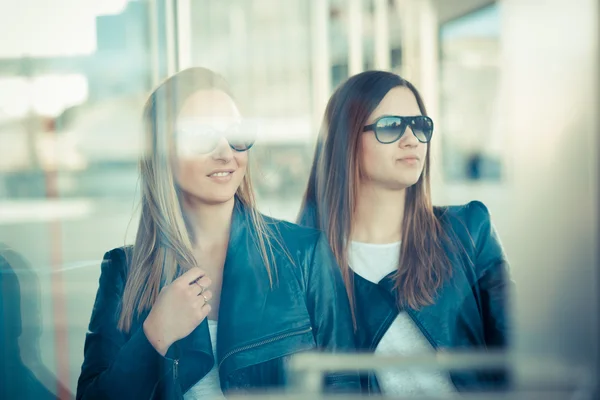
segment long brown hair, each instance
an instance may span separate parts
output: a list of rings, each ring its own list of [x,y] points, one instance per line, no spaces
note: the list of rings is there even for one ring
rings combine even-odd
[[[205,68],[193,67],[182,71],[168,78],[155,89],[146,102],[143,113],[145,136],[145,148],[139,164],[141,181],[141,214],[134,247],[130,258],[118,327],[125,332],[129,332],[133,320],[145,311],[149,310],[156,300],[162,285],[169,284],[181,273],[199,264],[193,255],[192,238],[193,233],[182,211],[181,202],[181,194],[175,182],[171,165],[174,152],[173,135],[176,119],[183,104],[190,95],[202,90],[219,90],[233,97],[226,81],[219,75]],[[248,212],[250,221],[257,233],[254,238],[266,266],[271,286],[273,282],[271,270],[273,251],[268,239],[269,233],[264,220],[256,208],[254,193],[248,169],[235,196]]]
[[[348,265],[348,249],[360,175],[359,140],[367,120],[388,92],[395,87],[406,87],[414,94],[421,113],[427,115],[424,103],[418,91],[411,83],[392,73],[380,71],[367,71],[351,77],[336,90],[328,102],[318,139],[308,184],[303,200],[299,216],[299,223],[315,227],[325,232],[342,272],[354,314],[353,276]],[[417,309],[433,303],[437,292],[446,278],[451,274],[451,266],[444,247],[450,243],[434,210],[430,194],[430,147],[427,152],[423,171],[417,183],[406,189],[405,211],[402,226],[402,240],[399,264],[394,279],[399,306]]]

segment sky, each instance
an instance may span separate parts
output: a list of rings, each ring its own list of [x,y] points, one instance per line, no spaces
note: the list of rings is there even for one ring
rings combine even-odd
[[[126,6],[127,0],[0,0],[0,58],[17,58],[27,55],[33,57],[46,57],[89,54],[94,52],[96,48],[96,37],[95,16],[118,13]]]

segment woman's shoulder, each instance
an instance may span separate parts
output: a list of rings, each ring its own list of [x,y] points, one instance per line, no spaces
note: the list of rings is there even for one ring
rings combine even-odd
[[[289,263],[283,263],[295,271],[302,271],[306,276],[316,274],[321,275],[322,282],[340,273],[334,256],[330,248],[326,235],[319,230],[294,223],[269,217],[264,218],[271,231],[271,237],[276,238],[276,242],[271,242],[275,248],[280,250],[284,260],[286,259],[292,261]]]
[[[118,247],[108,251],[105,253],[101,265],[101,271],[103,275],[124,281],[126,279],[128,268],[133,252],[133,246],[131,245]]]
[[[271,234],[274,234],[279,237],[288,248],[293,248],[297,249],[301,248],[314,247],[322,236],[322,234],[319,230],[309,227],[296,224],[288,221],[282,220],[267,216],[263,216],[264,219]]]
[[[450,238],[458,239],[464,249],[472,256],[476,257],[481,263],[486,264],[506,259],[500,239],[491,218],[488,208],[481,201],[472,201],[467,204],[443,207],[437,207],[435,211],[446,232]]]
[[[491,221],[491,216],[489,211],[485,204],[480,201],[475,200],[468,203],[460,205],[440,206],[434,207],[434,213],[443,224],[449,225],[456,230],[466,229],[472,234],[490,225]]]
[[[113,263],[118,263],[123,265],[121,266],[126,266],[131,257],[133,253],[133,245],[127,245],[125,246],[117,247],[107,251],[104,256],[104,259]]]

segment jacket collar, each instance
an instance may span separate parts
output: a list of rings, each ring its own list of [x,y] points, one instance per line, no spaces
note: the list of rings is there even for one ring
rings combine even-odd
[[[226,387],[225,383],[232,371],[280,357],[292,348],[296,351],[307,350],[314,347],[313,337],[310,331],[310,318],[306,307],[295,304],[286,285],[278,291],[275,265],[271,265],[275,291],[271,290],[269,277],[260,253],[256,248],[257,234],[251,223],[250,210],[236,198],[232,219],[228,248],[224,267],[219,309],[217,336],[217,354],[213,354],[207,321],[205,320],[189,335],[178,342],[180,384],[184,392],[206,375],[215,364],[219,367],[221,387]],[[277,346],[256,346],[265,342],[282,336],[286,337],[277,341]],[[283,307],[290,311],[284,315],[278,312]],[[278,317],[273,319],[273,312],[277,312]],[[288,336],[290,332],[303,333]]]

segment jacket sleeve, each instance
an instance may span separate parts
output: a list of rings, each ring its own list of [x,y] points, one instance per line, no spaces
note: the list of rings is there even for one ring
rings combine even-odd
[[[160,377],[161,366],[166,360],[152,347],[140,326],[128,336],[117,328],[117,324],[125,282],[125,272],[124,258],[115,253],[124,251],[118,248],[105,254],[101,267],[101,275],[84,348],[84,360],[77,388],[77,399],[119,399],[126,398],[147,399],[152,397],[152,393]]]
[[[319,234],[308,269],[307,292],[307,303],[312,322],[317,347],[322,351],[331,352],[347,353],[356,351],[353,324],[346,290],[339,267],[324,235]],[[337,374],[329,374],[326,378],[325,384],[327,389],[331,391],[358,392],[360,388],[359,376],[357,372],[345,372]]]
[[[498,235],[491,221],[490,214],[485,205],[476,201],[469,204],[472,221],[476,221],[475,225],[477,230],[473,236],[475,243],[475,265],[478,281],[478,287],[480,295],[481,309],[486,345],[491,348],[502,348],[506,346],[509,337],[510,317],[509,299],[513,292],[513,283],[510,277],[508,263]]]

